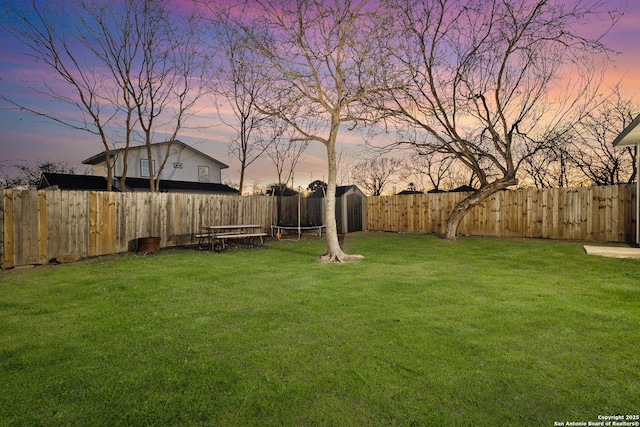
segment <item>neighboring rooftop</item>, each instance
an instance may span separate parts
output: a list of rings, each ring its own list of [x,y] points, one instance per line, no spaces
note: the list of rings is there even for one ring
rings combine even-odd
[[[94,191],[106,191],[107,187],[107,181],[105,177],[98,176],[65,174],[55,173],[44,173],[38,186],[38,189],[49,189],[53,188],[61,190]],[[224,184],[214,183],[205,183],[178,181],[160,180],[159,192],[169,192],[178,191],[187,192],[192,191],[214,193],[220,193],[237,194],[239,191]],[[125,185],[130,190],[149,190],[149,180],[144,178],[127,178]],[[116,178],[119,181],[121,177]]]
[[[107,187],[107,179],[101,176],[81,175],[54,173],[43,173],[37,189],[56,188],[62,190],[96,191],[106,191]]]
[[[184,191],[182,192],[193,191],[219,193],[239,194],[237,190],[224,184],[214,183],[205,183],[181,181],[160,180],[159,191],[161,192]],[[149,178],[126,178],[125,185],[130,189],[135,189],[144,190],[149,189]]]

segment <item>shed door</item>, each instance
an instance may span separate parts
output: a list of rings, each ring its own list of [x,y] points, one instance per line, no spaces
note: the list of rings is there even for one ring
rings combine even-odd
[[[352,194],[347,196],[347,217],[348,227],[347,232],[362,231],[362,197],[357,194]]]

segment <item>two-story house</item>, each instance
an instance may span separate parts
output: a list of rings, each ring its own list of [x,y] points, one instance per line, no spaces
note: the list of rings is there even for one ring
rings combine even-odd
[[[146,146],[138,146],[129,148],[127,156],[127,172],[124,189],[121,183],[124,168],[124,149],[111,150],[108,160],[106,153],[102,152],[81,162],[91,166],[92,176],[56,174],[45,174],[41,182],[40,188],[56,186],[60,189],[87,189],[86,181],[91,181],[94,186],[104,187],[95,189],[106,189],[107,162],[112,163],[114,179],[113,189],[117,191],[149,191],[149,176],[151,170],[157,171],[164,160],[168,148],[169,152],[166,164],[160,175],[159,191],[164,192],[184,192],[230,194],[237,194],[238,191],[222,183],[222,169],[227,169],[227,165],[176,139],[169,146],[169,142],[156,143],[151,145],[152,155],[152,161],[149,165]],[[95,184],[98,177],[102,177],[104,185]]]

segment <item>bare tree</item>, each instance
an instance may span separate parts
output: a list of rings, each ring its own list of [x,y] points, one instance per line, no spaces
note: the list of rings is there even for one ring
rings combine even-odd
[[[163,132],[170,135],[166,153],[157,171],[150,167],[150,190],[157,191],[160,174],[166,163],[171,144],[198,99],[202,96],[201,73],[204,60],[198,47],[194,22],[189,16],[172,12],[169,0],[133,0],[120,4],[103,0],[89,2],[78,0],[67,1],[61,10],[41,6],[39,1],[32,0],[28,9],[20,10],[7,1],[2,1],[5,28],[25,45],[26,49],[43,71],[39,81],[28,82],[29,88],[55,102],[73,107],[74,113],[65,114],[66,108],[42,108],[19,104],[5,96],[1,98],[20,108],[47,118],[63,125],[99,136],[105,151],[107,172],[107,189],[112,190],[114,162],[111,150],[125,140],[123,182],[126,178],[126,155],[134,134],[139,132],[148,149],[149,165],[153,164],[150,145],[156,132]]]
[[[25,163],[17,164],[13,166],[20,172],[17,176],[11,177],[6,176],[6,177],[0,180],[0,189],[5,188],[12,188],[17,186],[21,186],[33,188],[37,187],[44,173],[49,173],[72,174],[76,173],[76,169],[68,164],[67,162],[37,161],[35,165],[36,166]]]
[[[362,108],[362,101],[377,89],[378,82],[375,77],[383,60],[380,56],[378,47],[388,35],[387,26],[380,22],[386,15],[374,2],[363,0],[342,0],[331,2],[308,0],[291,1],[283,0],[257,0],[245,2],[244,7],[250,11],[252,26],[243,22],[241,11],[234,11],[230,16],[239,16],[235,22],[242,27],[254,53],[262,58],[262,71],[270,86],[270,91],[258,100],[261,111],[285,121],[296,133],[295,139],[308,142],[315,141],[324,145],[327,153],[328,173],[328,184],[326,198],[327,244],[326,253],[320,258],[333,263],[362,258],[345,254],[339,244],[335,214],[335,200],[337,176],[336,141],[347,123],[352,129],[369,118],[366,110]]]
[[[403,180],[410,181],[418,188],[424,190],[428,189],[436,191],[443,190],[446,185],[451,186],[455,169],[455,157],[440,153],[428,153],[413,147],[408,155],[403,173]]]
[[[90,4],[81,3],[83,9],[91,19],[84,19],[82,31],[78,32],[84,46],[98,59],[110,76],[110,86],[115,89],[104,100],[118,110],[117,124],[120,128],[117,132],[118,137],[123,141],[124,148],[115,155],[112,161],[110,153],[106,151],[107,167],[113,167],[117,162],[116,156],[120,156],[123,166],[120,178],[120,189],[125,190],[128,171],[128,157],[129,149],[132,145],[134,132],[137,122],[135,115],[136,108],[128,86],[135,68],[137,59],[139,55],[139,41],[133,28],[137,25],[136,18],[137,12],[135,2],[126,2],[121,9],[110,7],[108,3],[94,2]]]
[[[306,142],[290,138],[280,136],[274,138],[265,145],[265,152],[275,166],[277,178],[277,184],[280,190],[284,190],[287,185],[293,178],[295,172],[295,168],[307,146]]]
[[[134,66],[129,75],[125,75],[125,85],[135,109],[137,122],[142,132],[148,158],[150,191],[158,191],[161,173],[165,167],[171,151],[172,145],[187,119],[193,115],[193,110],[198,100],[204,96],[204,67],[207,59],[200,47],[196,22],[192,17],[171,12],[169,0],[138,0],[127,4],[134,4],[133,16],[135,25],[130,29],[136,51],[136,58]],[[153,164],[153,155],[151,147],[155,134],[161,130],[169,135],[159,167],[154,171]]]
[[[216,17],[212,21],[217,29],[213,35],[216,50],[219,54],[219,65],[212,79],[212,91],[215,95],[215,99],[219,117],[223,123],[235,132],[229,146],[230,154],[240,162],[240,175],[239,190],[241,195],[244,187],[245,171],[250,165],[263,156],[267,146],[261,143],[260,126],[265,123],[268,116],[261,113],[256,106],[256,101],[260,94],[268,89],[268,81],[263,78],[259,70],[260,58],[251,54],[251,50],[247,48],[247,43],[229,17],[229,9],[219,8],[214,11]],[[232,120],[220,113],[220,99],[232,109]]]
[[[81,2],[82,7],[91,20],[85,21],[80,36],[84,44],[108,71],[111,77],[110,84],[118,90],[106,99],[119,111],[120,134],[124,134],[123,167],[121,184],[124,189],[128,165],[127,154],[135,136],[139,134],[147,150],[150,191],[158,191],[160,176],[169,156],[172,144],[198,100],[203,96],[203,68],[206,54],[199,47],[195,20],[188,14],[174,12],[168,0],[136,0],[125,2],[120,6],[114,6],[112,2]],[[155,134],[160,132],[170,135],[158,167],[154,169],[151,147]]]
[[[581,117],[577,123],[567,123],[566,130],[559,132],[553,144],[525,160],[522,166],[522,181],[530,180],[538,188],[592,185],[610,185],[634,182],[636,174],[636,147],[627,147],[617,150],[610,144],[632,120],[640,109],[630,98],[624,97],[617,86],[607,95],[598,95],[595,100],[595,106]]]
[[[559,126],[579,114],[592,95],[599,76],[595,69],[598,56],[608,51],[598,38],[585,38],[579,31],[580,26],[593,20],[606,21],[612,26],[621,14],[610,8],[609,3],[601,0],[579,0],[569,3],[534,0],[390,0],[386,3],[395,11],[397,27],[388,33],[398,36],[393,40],[396,57],[393,71],[399,71],[405,83],[401,90],[391,91],[383,106],[389,118],[401,125],[428,135],[428,150],[454,156],[458,162],[471,170],[480,188],[455,206],[447,221],[445,238],[455,239],[458,224],[469,209],[495,192],[518,183],[517,174],[524,161],[554,141]],[[569,79],[569,71],[579,72],[579,79]],[[391,85],[399,86],[402,82],[392,75]]]
[[[270,126],[262,126],[262,132],[265,137],[261,142],[265,153],[271,160],[276,170],[277,180],[277,216],[278,222],[281,218],[282,204],[282,198],[289,182],[293,180],[295,169],[300,159],[308,144],[305,140],[300,141],[285,134],[287,125],[279,120],[269,119]]]
[[[535,154],[526,158],[521,167],[521,174],[524,175],[520,180],[525,182],[529,181],[537,188],[568,187],[569,183],[568,175],[571,164],[569,157],[564,146],[555,146],[542,150]]]
[[[584,175],[580,173],[571,157],[569,151],[571,136],[570,132],[562,132],[554,143],[528,157],[523,161],[520,172],[520,181],[525,184],[531,183],[537,188],[576,187],[585,185]]]
[[[394,175],[398,173],[403,164],[403,160],[386,157],[377,157],[356,163],[350,168],[352,180],[358,185],[362,186],[367,193],[374,196],[380,196],[386,185],[390,183]]]
[[[64,10],[57,10],[50,5],[42,6],[37,0],[32,0],[25,9],[21,9],[12,2],[2,1],[1,5],[4,10],[1,15],[3,28],[25,46],[27,54],[33,58],[36,72],[43,72],[33,80],[27,82],[28,89],[52,102],[52,105],[34,106],[18,102],[4,95],[0,96],[5,101],[22,110],[44,117],[69,128],[85,131],[99,137],[106,154],[110,159],[110,151],[114,143],[110,136],[109,125],[117,114],[117,106],[112,105],[109,99],[111,77],[100,68],[100,61],[92,62],[93,58],[87,56],[91,51],[84,42],[82,35],[90,19],[82,5],[75,2],[69,2],[64,5]],[[113,174],[113,165],[107,162],[107,190],[112,190]]]
[[[600,97],[597,107],[583,117],[579,122],[574,124],[571,143],[568,149],[568,155],[575,166],[595,185],[609,185],[634,182],[637,172],[635,167],[637,156],[636,147],[625,147],[621,149],[614,149],[612,142],[633,120],[640,109],[632,100],[621,95],[619,87],[615,87],[610,95]]]

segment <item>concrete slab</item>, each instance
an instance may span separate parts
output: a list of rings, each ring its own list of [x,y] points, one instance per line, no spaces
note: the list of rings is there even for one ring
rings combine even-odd
[[[596,246],[584,245],[584,248],[587,254],[599,256],[619,258],[636,258],[640,259],[640,248],[631,247],[615,246]]]

